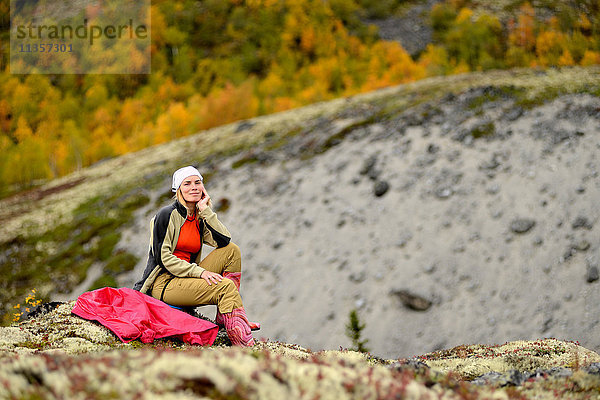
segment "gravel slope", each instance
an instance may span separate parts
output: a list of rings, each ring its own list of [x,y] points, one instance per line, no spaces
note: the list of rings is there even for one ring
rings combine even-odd
[[[597,326],[600,317],[597,272],[599,257],[597,200],[599,196],[598,161],[600,118],[600,99],[589,95],[568,95],[531,110],[522,110],[506,98],[485,105],[479,114],[463,107],[476,90],[432,106],[408,110],[398,118],[357,128],[344,142],[322,154],[306,160],[290,159],[263,166],[255,165],[239,168],[207,184],[214,198],[226,197],[232,205],[221,216],[245,254],[243,292],[249,315],[263,323],[263,335],[317,349],[349,345],[343,330],[350,310],[356,307],[367,326],[365,334],[373,353],[387,357],[408,356],[463,343],[497,343],[510,340],[552,337],[581,341],[587,348],[598,349],[600,342]],[[472,128],[493,122],[496,132],[489,138],[471,139]],[[422,312],[408,307],[413,294],[432,304]],[[429,116],[421,121],[410,120],[429,111]]]

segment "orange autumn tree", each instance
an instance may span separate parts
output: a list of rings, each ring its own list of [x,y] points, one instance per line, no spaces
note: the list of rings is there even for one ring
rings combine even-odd
[[[535,11],[529,2],[525,2],[520,8],[516,23],[511,17],[508,24],[509,33],[508,40],[510,45],[522,48],[526,51],[530,52],[534,49],[536,42],[536,36],[535,27],[536,23],[535,18]]]
[[[535,11],[529,2],[525,2],[520,8],[516,23],[513,17],[508,21],[508,42],[509,46],[506,55],[506,61],[509,66],[524,66],[529,65],[534,57],[534,51],[536,43],[536,30]]]

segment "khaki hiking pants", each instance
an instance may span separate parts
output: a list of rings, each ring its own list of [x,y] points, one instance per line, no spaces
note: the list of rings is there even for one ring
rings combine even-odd
[[[183,307],[205,305],[217,305],[218,311],[222,313],[229,313],[234,309],[243,307],[241,297],[235,284],[232,280],[225,278],[220,282],[209,285],[204,279],[187,277],[183,278],[176,277],[169,273],[163,273],[156,278],[151,293],[153,297],[161,300],[171,305]],[[201,267],[209,271],[221,274],[228,272],[241,272],[241,253],[239,247],[231,241],[227,246],[215,249],[200,262]]]

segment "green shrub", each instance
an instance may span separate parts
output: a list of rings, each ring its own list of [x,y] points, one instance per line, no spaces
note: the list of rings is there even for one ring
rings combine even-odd
[[[354,346],[353,350],[365,353],[370,351],[366,346],[368,339],[361,340],[362,332],[366,326],[365,324],[360,322],[356,308],[349,313],[349,321],[346,327],[346,336],[350,338]]]

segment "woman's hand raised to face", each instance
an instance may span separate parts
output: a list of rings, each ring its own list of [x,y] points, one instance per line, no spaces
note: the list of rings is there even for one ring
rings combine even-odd
[[[202,192],[201,199],[198,201],[197,206],[197,207],[200,212],[204,210],[208,205],[209,200],[210,202],[210,197],[207,193],[205,188],[203,187],[201,188]]]
[[[222,281],[223,277],[219,274],[206,270],[204,271],[203,271],[200,277],[206,281],[209,285],[216,284],[221,281]]]

